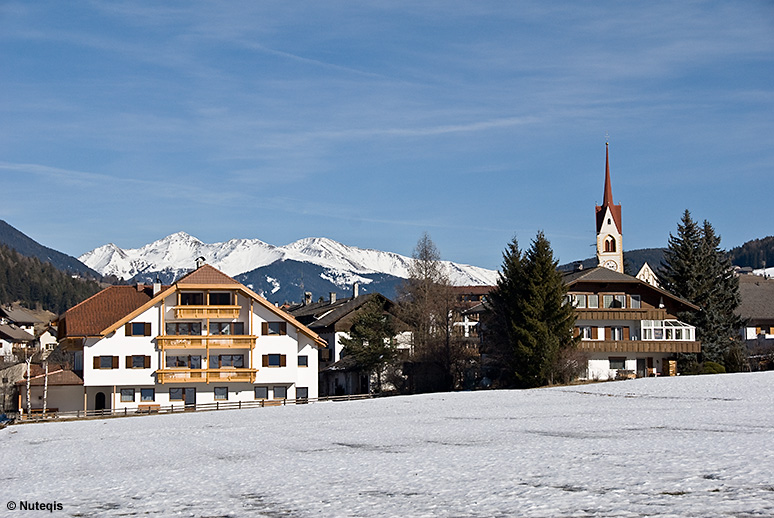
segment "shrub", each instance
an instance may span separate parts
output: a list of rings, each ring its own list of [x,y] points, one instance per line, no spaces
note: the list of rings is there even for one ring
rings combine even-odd
[[[702,365],[701,374],[714,374],[725,373],[726,371],[725,367],[718,363],[710,361],[705,361]]]

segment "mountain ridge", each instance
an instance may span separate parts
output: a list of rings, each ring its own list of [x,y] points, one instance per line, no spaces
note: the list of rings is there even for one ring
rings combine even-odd
[[[304,238],[282,246],[275,246],[256,239],[232,239],[228,241],[208,244],[184,232],[177,232],[136,249],[123,249],[112,243],[98,247],[80,256],[82,262],[104,275],[112,275],[126,281],[151,282],[157,278],[164,282],[171,282],[192,269],[198,257],[204,257],[207,262],[230,276],[255,287],[258,293],[295,300],[306,291],[304,287],[313,285],[324,292],[348,293],[354,283],[360,284],[366,293],[378,286],[387,291],[386,296],[393,295],[398,284],[408,277],[412,259],[395,253],[349,246],[328,238],[316,237]],[[451,282],[456,285],[491,285],[496,282],[497,272],[475,266],[443,261],[448,270]],[[296,272],[292,278],[279,279],[271,272],[282,271],[289,276],[291,265]],[[283,267],[268,268],[285,262]]]

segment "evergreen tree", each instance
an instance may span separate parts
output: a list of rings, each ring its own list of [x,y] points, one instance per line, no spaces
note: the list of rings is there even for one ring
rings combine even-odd
[[[567,290],[557,266],[550,244],[541,230],[533,241],[529,250],[522,254],[515,239],[509,245],[504,254],[503,267],[496,287],[488,298],[492,316],[489,326],[490,337],[499,356],[503,357],[516,386],[526,388],[552,383],[561,367],[559,363],[565,351],[574,347],[577,340],[571,336],[576,316],[571,305],[566,303]]]
[[[695,300],[701,289],[697,266],[700,262],[701,233],[698,225],[692,218],[690,213],[686,208],[680,223],[678,223],[677,236],[669,235],[668,247],[665,252],[660,275],[664,288],[676,295],[689,301]]]
[[[721,239],[706,219],[701,227],[691,218],[690,212],[686,210],[679,224],[677,237],[671,235],[660,274],[666,289],[700,307],[699,311],[680,314],[678,318],[697,327],[697,339],[702,342],[701,360],[721,363],[729,370],[738,370],[744,367],[745,360],[741,346],[736,338],[743,322],[735,313],[740,301],[739,284],[728,255],[720,247]],[[693,360],[693,355],[680,355],[682,365]]]
[[[341,339],[345,355],[353,357],[358,367],[369,374],[376,374],[377,382],[376,391],[381,392],[382,388],[381,377],[384,367],[395,359],[397,352],[393,339],[396,333],[392,320],[392,316],[383,309],[383,299],[377,295],[367,301],[354,318],[348,337]]]

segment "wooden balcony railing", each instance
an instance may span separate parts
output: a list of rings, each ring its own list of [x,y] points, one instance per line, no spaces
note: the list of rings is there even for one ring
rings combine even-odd
[[[596,352],[625,352],[648,353],[696,353],[701,352],[701,347],[700,342],[696,341],[638,340],[581,340],[578,344],[578,348],[583,351]]]
[[[205,336],[173,335],[161,335],[156,337],[157,343],[161,350],[172,349],[193,349],[216,348],[254,348],[256,343],[257,336],[251,335],[209,335]]]
[[[635,321],[648,320],[667,320],[669,317],[665,309],[661,308],[576,308],[577,320],[631,320]]]
[[[220,306],[210,305],[183,305],[172,307],[176,319],[192,319],[215,318],[231,319],[238,318],[241,307],[237,305]]]
[[[158,382],[162,384],[167,383],[190,383],[239,382],[254,383],[256,377],[257,369],[233,368],[231,369],[225,368],[223,369],[168,369],[156,371]]]

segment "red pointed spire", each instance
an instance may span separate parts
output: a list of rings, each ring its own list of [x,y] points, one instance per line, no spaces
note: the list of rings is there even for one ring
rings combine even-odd
[[[609,157],[609,150],[608,143],[606,143],[606,163],[605,180],[603,198],[603,207],[610,206],[614,206],[613,200],[611,182],[610,178]]]
[[[606,141],[606,157],[605,180],[603,198],[603,204],[600,206],[596,206],[597,232],[599,232],[601,228],[606,208],[610,208],[614,220],[619,233],[622,233],[621,214],[621,205],[615,205],[613,201],[609,163],[609,147]]]

